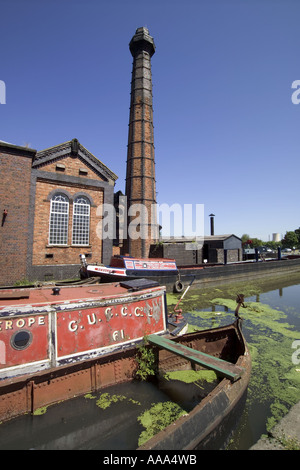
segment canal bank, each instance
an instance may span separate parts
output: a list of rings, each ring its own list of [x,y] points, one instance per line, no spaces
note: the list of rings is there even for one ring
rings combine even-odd
[[[254,279],[272,278],[280,276],[288,275],[292,273],[300,273],[300,257],[295,259],[284,258],[279,260],[275,259],[264,261],[254,261],[235,263],[195,266],[178,266],[179,275],[149,277],[162,285],[166,286],[168,292],[179,292],[188,286],[193,279],[193,286],[201,285],[201,287],[213,287],[222,284],[247,281]],[[181,285],[178,291],[178,284]]]
[[[194,284],[200,284],[207,287],[226,282],[244,281],[251,279],[280,276],[286,274],[300,272],[300,258],[291,259],[285,258],[286,259],[276,260],[252,262],[235,263],[223,265],[205,266],[203,268],[185,267],[180,267],[180,277],[183,283],[186,284],[194,277],[195,279]]]
[[[162,285],[166,286],[168,292],[180,292],[177,287],[180,283],[182,290],[188,286],[193,279],[193,286],[201,285],[201,287],[213,287],[222,284],[240,282],[256,279],[269,279],[300,272],[300,257],[291,259],[287,257],[282,259],[275,259],[223,264],[194,266],[178,266],[179,275],[161,276],[150,277],[150,279],[157,281]]]
[[[300,402],[293,406],[287,415],[276,425],[270,431],[267,436],[262,436],[257,443],[250,448],[250,450],[300,450]]]

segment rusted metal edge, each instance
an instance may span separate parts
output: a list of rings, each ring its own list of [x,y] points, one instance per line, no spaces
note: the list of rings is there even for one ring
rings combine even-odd
[[[213,370],[218,374],[231,380],[235,381],[239,379],[244,372],[244,369],[231,363],[224,360],[207,354],[193,349],[184,345],[178,344],[180,343],[175,343],[171,340],[160,336],[149,335],[147,339],[152,344],[159,347],[167,350],[175,354],[183,357],[188,360],[199,365]]]

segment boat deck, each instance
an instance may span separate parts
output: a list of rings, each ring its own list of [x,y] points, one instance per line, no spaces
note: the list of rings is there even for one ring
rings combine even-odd
[[[60,303],[73,302],[73,303],[91,300],[96,300],[100,298],[104,300],[111,297],[118,297],[123,296],[134,291],[140,291],[149,287],[153,290],[158,290],[162,288],[156,283],[151,283],[145,280],[137,280],[136,282],[110,283],[69,286],[51,286],[36,288],[10,288],[0,289],[0,313],[5,307],[12,306],[31,305],[36,306],[60,304]]]
[[[99,286],[95,285],[70,287],[60,287],[59,294],[54,294],[53,287],[49,288],[45,287],[28,289],[7,289],[0,291],[0,311],[4,306],[13,305],[18,305],[29,304],[33,305],[48,304],[56,304],[62,302],[71,301],[76,302],[85,299],[92,299],[113,296],[119,295],[128,292],[128,289],[117,284],[108,284]]]

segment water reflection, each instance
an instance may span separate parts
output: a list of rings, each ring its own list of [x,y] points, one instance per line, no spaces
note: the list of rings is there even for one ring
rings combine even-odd
[[[40,416],[32,416],[26,415],[2,424],[0,430],[0,449],[31,449],[40,450],[81,449],[109,450],[136,449],[138,445],[138,438],[143,427],[138,423],[137,418],[145,409],[150,408],[153,402],[163,402],[168,400],[167,396],[151,383],[136,383],[134,384],[123,384],[117,387],[110,387],[103,391],[70,400],[48,407],[46,413]],[[97,400],[106,393],[106,405],[102,399],[102,406],[98,406]],[[108,398],[112,398],[111,403]]]
[[[71,400],[48,407],[46,413],[39,416],[32,416],[26,415],[2,424],[0,431],[0,449],[46,450],[135,450],[139,445],[139,440],[144,428],[141,424],[140,418],[145,411],[155,409],[155,404],[160,404],[162,412],[158,419],[162,421],[169,416],[163,414],[164,406],[173,402],[178,404],[178,409],[186,413],[192,410],[209,392],[213,390],[220,380],[216,379],[208,382],[194,383],[185,383],[179,380],[171,380],[163,376],[155,383],[137,382],[118,385]]]

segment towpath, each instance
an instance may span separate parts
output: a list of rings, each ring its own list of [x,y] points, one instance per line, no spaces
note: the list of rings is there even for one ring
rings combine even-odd
[[[267,437],[263,437],[249,450],[300,450],[300,401],[297,404],[293,406],[289,412],[271,431]]]

